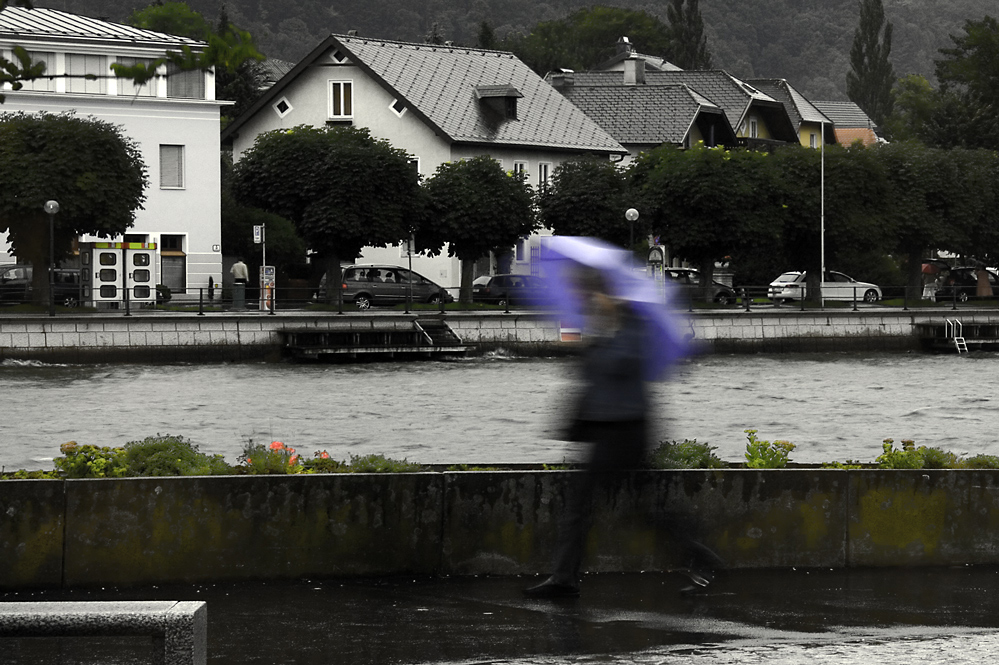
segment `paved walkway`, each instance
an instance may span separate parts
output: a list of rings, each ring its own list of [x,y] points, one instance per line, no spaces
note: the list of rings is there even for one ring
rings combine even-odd
[[[259,663],[382,665],[387,663],[546,664],[798,663],[980,663],[999,652],[999,568],[972,567],[941,569],[734,571],[721,575],[709,593],[688,598],[678,594],[684,580],[671,574],[588,575],[580,599],[553,601],[523,599],[520,592],[536,578],[486,578],[334,580],[140,589],[0,594],[0,600],[101,599],[203,599],[209,603],[209,663],[220,665]],[[0,662],[44,663],[55,662],[142,662],[142,642],[54,644],[21,640],[18,644],[0,642]]]

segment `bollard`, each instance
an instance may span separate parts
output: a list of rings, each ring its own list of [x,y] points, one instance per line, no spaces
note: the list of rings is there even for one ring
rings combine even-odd
[[[233,283],[233,309],[246,309],[246,300],[245,295],[246,287],[245,283],[239,282]]]
[[[747,293],[747,289],[744,287],[741,288],[743,302],[745,306],[745,311],[750,312],[751,301]]]
[[[125,312],[124,316],[129,317],[131,316],[130,311],[130,306],[129,289],[127,285],[123,289],[124,300],[125,308]]]
[[[439,312],[443,315],[445,311],[445,306],[446,292],[444,288],[442,287],[439,294]]]
[[[952,310],[957,310],[957,287],[955,283],[952,287]]]
[[[852,311],[858,311],[857,294],[857,288],[853,286],[852,292],[853,290],[853,306]]]
[[[507,293],[504,302],[504,313],[509,314],[510,312],[510,302],[511,298],[510,297]]]

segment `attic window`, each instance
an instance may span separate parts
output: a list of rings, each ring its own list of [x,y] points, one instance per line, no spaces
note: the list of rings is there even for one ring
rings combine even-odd
[[[331,58],[338,63],[342,63],[347,60],[347,56],[340,51],[341,50],[336,50],[331,54]]]
[[[485,85],[475,87],[475,94],[481,105],[506,119],[516,120],[518,116],[517,107],[517,99],[524,96],[513,85]]]
[[[406,111],[406,106],[403,101],[398,99],[394,99],[390,105],[390,108],[395,112],[397,116],[401,117]]]
[[[287,99],[286,97],[282,97],[279,101],[274,104],[273,108],[279,117],[283,118],[291,112],[294,108]]]

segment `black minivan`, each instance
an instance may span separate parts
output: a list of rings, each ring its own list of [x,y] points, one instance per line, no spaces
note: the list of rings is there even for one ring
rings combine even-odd
[[[0,266],[0,303],[7,304],[31,303],[33,294],[32,287],[33,270],[31,265],[19,264]],[[54,285],[55,303],[65,307],[76,307],[80,304],[81,296],[80,271],[75,269],[56,268],[54,276]]]
[[[453,298],[445,289],[420,274],[398,266],[384,265],[353,265],[343,269],[342,292],[343,302],[352,303],[359,309],[365,310],[373,306],[395,305],[406,302],[408,294],[412,288],[412,303],[439,303],[442,298],[447,302],[452,302]],[[324,274],[316,297],[320,300],[326,299],[326,278]]]

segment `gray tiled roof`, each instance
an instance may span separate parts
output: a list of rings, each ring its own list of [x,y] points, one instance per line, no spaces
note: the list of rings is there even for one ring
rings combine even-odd
[[[84,42],[147,46],[161,48],[178,48],[184,45],[203,47],[205,43],[196,40],[133,27],[51,9],[40,8],[28,9],[21,7],[8,6],[0,12],[0,39],[17,39],[34,38],[58,41]]]
[[[801,122],[822,123],[827,123],[831,121],[799,92],[784,79],[748,79],[746,82],[773,98],[783,103],[796,127],[800,127]]]
[[[683,84],[696,91],[723,109],[732,127],[738,128],[750,105],[754,100],[776,102],[772,98],[732,77],[722,70],[708,70],[652,71],[646,70],[646,86],[654,86]],[[592,86],[604,85],[621,86],[623,81],[621,72],[580,72],[575,74],[575,85]]]
[[[452,141],[481,144],[508,145],[526,145],[564,149],[621,153],[626,152],[615,140],[511,53],[459,47],[406,43],[339,35],[330,37],[336,41],[354,62],[366,69]],[[476,86],[511,86],[524,96],[517,101],[517,119],[496,122],[485,114],[476,95]]]
[[[587,115],[623,144],[659,144],[664,143],[681,144],[686,137],[698,112],[704,109],[718,110],[717,106],[684,85],[648,86],[610,86],[602,85],[588,86],[575,83],[564,88],[563,94]]]
[[[814,101],[814,106],[833,122],[837,128],[876,128],[875,124],[858,105],[853,102],[827,101]]]

